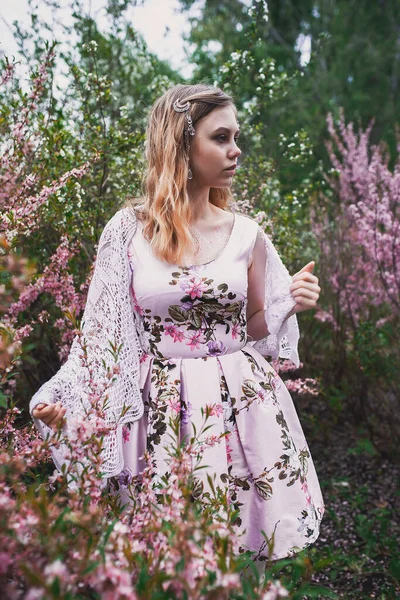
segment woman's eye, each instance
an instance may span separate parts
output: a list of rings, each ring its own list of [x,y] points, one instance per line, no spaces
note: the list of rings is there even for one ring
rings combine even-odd
[[[222,142],[225,142],[227,140],[227,136],[224,134],[218,135],[216,139]],[[235,137],[234,139],[235,143],[237,143],[239,139],[239,137]]]

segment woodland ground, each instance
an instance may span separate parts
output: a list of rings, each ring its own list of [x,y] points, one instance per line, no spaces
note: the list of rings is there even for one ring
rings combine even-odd
[[[317,571],[312,575],[312,581],[325,586],[346,600],[374,598],[381,600],[400,599],[400,465],[398,457],[383,457],[375,452],[364,431],[347,420],[343,413],[338,417],[327,404],[326,398],[313,399],[309,401],[297,400],[296,405],[317,471],[326,506],[320,537],[310,550],[309,555]],[[312,412],[312,419],[308,416]]]

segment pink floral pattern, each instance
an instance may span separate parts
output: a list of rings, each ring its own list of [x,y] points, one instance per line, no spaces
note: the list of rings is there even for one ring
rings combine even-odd
[[[243,342],[246,338],[245,300],[240,301],[236,299],[236,294],[231,292],[227,284],[223,283],[216,284],[212,278],[202,276],[196,271],[196,267],[182,268],[173,272],[169,285],[181,290],[184,294],[180,297],[179,302],[168,307],[168,316],[155,315],[151,310],[140,306],[134,291],[132,291],[133,303],[135,311],[141,318],[141,328],[143,332],[143,346],[149,348],[150,352],[159,358],[163,358],[160,348],[160,342],[168,336],[173,340],[174,344],[185,344],[191,351],[200,350],[210,356],[217,356],[225,354],[229,349],[225,340],[217,339],[218,333],[217,326],[223,325],[226,335],[230,334],[229,338]]]

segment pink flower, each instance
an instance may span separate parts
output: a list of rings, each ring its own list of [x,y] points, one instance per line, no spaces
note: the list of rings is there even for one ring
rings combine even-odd
[[[46,323],[48,322],[50,317],[50,313],[46,310],[44,310],[40,312],[38,316],[38,321],[41,323]]]
[[[122,430],[122,434],[123,440],[124,442],[128,442],[130,438],[130,432],[128,428],[129,427],[123,426]]]
[[[201,331],[195,331],[189,338],[189,340],[186,345],[190,346],[190,350],[201,348],[203,344],[200,340],[202,333]]]
[[[175,325],[167,325],[164,330],[166,335],[171,335],[169,336],[174,337],[175,332],[177,328]]]
[[[283,587],[281,583],[277,580],[273,582],[271,580],[269,583],[268,591],[262,596],[262,600],[276,600],[280,598],[287,597],[290,595],[287,589]]]
[[[235,323],[232,328],[231,332],[232,336],[232,339],[237,339],[238,335],[239,335],[240,329],[239,323]]]
[[[171,410],[177,414],[181,413],[181,404],[180,397],[175,395],[171,395],[167,397],[168,406],[169,405],[170,406]]]
[[[224,436],[226,441],[226,451],[228,465],[232,463],[232,457],[233,449],[230,445],[230,441],[231,433],[228,434]]]
[[[261,388],[260,388],[257,393],[257,397],[259,401],[259,403],[265,403],[266,401],[266,395],[265,391]]]
[[[27,593],[26,597],[25,595],[25,600],[42,600],[43,596],[43,590],[40,588],[31,588]]]
[[[304,481],[301,486],[302,492],[303,490],[306,494],[308,490],[308,486],[307,481]]]
[[[136,312],[141,316],[143,316],[144,312],[144,311],[140,305],[138,303],[134,290],[132,285],[131,288],[130,288],[132,296],[134,308],[135,312]]]
[[[184,332],[179,329],[176,325],[167,325],[164,330],[166,335],[168,335],[172,337],[174,342],[180,341],[179,342],[183,341],[184,337]]]
[[[230,589],[235,588],[240,589],[241,580],[240,579],[240,575],[237,573],[223,573],[218,572],[217,576],[217,580],[216,584],[221,586],[224,588]]]
[[[319,392],[319,384],[317,379],[310,378],[300,379],[293,380],[287,380],[286,385],[287,389],[291,392],[296,392],[300,394],[308,394],[318,396]]]
[[[309,493],[307,481],[304,481],[302,485],[301,486],[302,491],[305,493],[306,497],[306,501],[307,505],[310,505],[311,503],[311,497]]]
[[[65,581],[68,575],[68,571],[66,567],[60,559],[56,559],[53,563],[47,565],[44,570],[44,574],[46,578],[47,584],[51,584],[56,577],[61,581]]]
[[[204,444],[211,447],[221,442],[221,438],[218,436],[214,434],[211,434],[204,439]]]
[[[197,276],[194,276],[190,278],[186,277],[181,279],[180,285],[181,289],[185,291],[191,298],[192,300],[196,298],[201,298],[204,292],[208,289],[208,285],[205,284],[201,278]]]
[[[400,256],[399,199],[399,155],[393,167],[389,168],[386,152],[381,145],[372,145],[370,139],[373,121],[363,130],[355,131],[352,123],[345,124],[344,112],[341,108],[337,126],[331,113],[326,120],[331,138],[326,144],[333,169],[323,176],[338,199],[333,212],[326,209],[327,202],[312,210],[311,218],[313,230],[320,244],[321,252],[326,258],[324,265],[324,276],[329,284],[327,306],[316,311],[315,318],[327,322],[335,330],[340,329],[348,335],[352,336],[360,320],[371,320],[371,314],[384,319],[387,314],[399,315],[398,297]]]
[[[215,416],[219,417],[224,411],[222,404],[218,403],[216,403],[208,407],[210,416]]]
[[[22,339],[29,336],[33,329],[31,325],[26,325],[21,327],[15,331],[14,339],[14,343],[18,342]]]
[[[180,341],[178,342],[180,342],[184,340],[185,338],[184,332],[179,329],[177,329],[174,336],[174,342]]]

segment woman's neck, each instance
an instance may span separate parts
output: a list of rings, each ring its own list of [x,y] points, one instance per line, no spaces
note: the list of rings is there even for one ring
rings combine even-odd
[[[188,189],[188,193],[192,211],[192,224],[194,225],[198,223],[207,222],[215,218],[216,210],[214,206],[209,200],[210,192],[210,188],[195,189]]]

